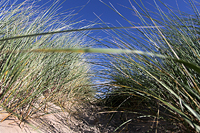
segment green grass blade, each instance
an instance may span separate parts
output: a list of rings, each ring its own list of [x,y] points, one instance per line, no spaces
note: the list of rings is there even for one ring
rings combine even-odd
[[[65,30],[61,31],[47,32],[33,34],[25,35],[16,36],[2,39],[0,39],[0,41],[3,41],[17,39],[21,38],[34,37],[44,35],[49,35],[61,33],[75,32],[86,31],[97,30],[112,29],[123,29],[130,28],[134,28],[138,29],[139,27],[139,29],[150,28],[156,28],[156,26],[138,26],[134,27],[111,27],[95,28],[89,28],[77,29]]]

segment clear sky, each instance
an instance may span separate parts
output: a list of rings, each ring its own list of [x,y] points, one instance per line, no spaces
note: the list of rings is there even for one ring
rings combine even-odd
[[[130,26],[127,22],[123,21],[123,20],[118,14],[113,11],[108,7],[104,4],[98,0],[90,0],[88,4],[79,12],[78,16],[81,16],[82,19],[86,19],[92,21],[98,18],[95,15],[95,14],[99,16],[103,21],[114,24],[115,26],[119,26],[117,22],[118,21],[124,25],[125,26]],[[130,3],[129,0],[102,0],[104,2],[109,5],[110,5],[110,3],[123,15],[127,18],[131,20],[132,22],[136,22],[136,24],[139,20],[134,16],[134,12],[125,7],[132,8]],[[186,2],[188,3],[187,4],[184,2],[185,0],[162,0],[162,2],[163,2],[175,8],[175,9],[180,9],[181,11],[190,12],[189,2],[186,0]],[[71,8],[84,5],[89,1],[87,0],[67,0],[63,3],[62,7],[64,8],[62,10]],[[150,9],[151,10],[155,10],[154,5],[155,7],[154,0],[142,0],[146,7]],[[134,2],[133,0],[130,0],[134,6],[138,7],[137,6]],[[157,0],[156,0],[158,4],[162,7],[163,7],[161,3]],[[135,0],[138,2],[140,2],[140,0]],[[177,4],[178,6],[178,8],[177,8]]]
[[[79,12],[79,16],[88,20],[93,20],[97,18],[94,14],[94,13],[99,16],[105,21],[113,24],[117,24],[116,20],[120,22],[123,22],[121,17],[104,4],[98,0],[90,0],[89,2],[81,12]],[[104,2],[109,5],[110,5],[110,3],[122,14],[133,21],[134,21],[134,18],[136,22],[138,21],[136,17],[134,17],[133,12],[125,7],[131,8],[131,4],[130,4],[129,0],[102,0]],[[176,9],[177,9],[177,5],[179,6],[180,10],[188,12],[190,10],[189,5],[184,2],[184,0],[163,0],[161,1],[169,5],[170,5]],[[63,9],[66,9],[83,5],[89,1],[87,0],[65,0],[67,1],[63,3]],[[154,5],[155,7],[154,0],[141,0],[144,2],[145,6],[151,10],[155,10]],[[133,5],[137,7],[133,0],[130,0],[131,1]],[[158,0],[156,0],[158,4],[162,6]],[[138,2],[140,2],[140,0],[135,0]],[[187,0],[185,1],[189,2]]]
[[[78,12],[78,13],[74,18],[74,19],[79,18],[76,20],[86,20],[86,23],[81,23],[84,25],[78,25],[80,26],[74,28],[79,28],[90,23],[91,22],[102,22],[97,18],[99,17],[105,22],[111,25],[108,26],[113,26],[120,27],[121,25],[126,26],[131,26],[131,25],[110,8],[104,4],[99,0],[59,0],[60,8],[59,12],[68,12],[72,10],[76,10],[73,12]],[[138,9],[139,9],[134,0],[105,0],[101,0],[105,3],[110,6],[113,5],[119,12],[136,25],[139,25],[136,23],[140,23],[140,20],[134,15],[134,11],[133,11],[127,8],[132,8],[131,4],[137,8]],[[166,4],[170,7],[175,10],[179,10],[178,9],[187,13],[192,13],[192,10],[189,3],[189,0],[161,0],[162,2]],[[145,7],[149,9],[151,11],[156,11],[155,9],[155,5],[154,1],[158,2],[157,3],[163,10],[166,9],[159,1],[159,0],[135,0],[136,2],[140,3],[140,1],[144,2]],[[38,4],[38,6],[42,6],[45,8],[49,7],[55,0],[31,0],[34,1],[40,1],[36,4]],[[93,31],[99,34],[98,35],[102,36],[102,31]],[[22,2],[25,0],[18,0],[17,4],[18,3]],[[99,28],[99,25],[95,26]],[[16,0],[10,0],[12,1],[10,2],[14,1]],[[81,9],[80,13],[78,11]]]
[[[117,21],[118,21],[124,25],[125,26],[130,26],[127,22],[122,19],[118,14],[113,11],[108,7],[104,4],[98,0],[60,0],[60,3],[64,2],[63,3],[61,6],[60,12],[63,11],[75,10],[75,12],[76,12],[82,8],[80,7],[86,5],[78,14],[76,17],[76,18],[80,17],[80,21],[81,19],[85,19],[88,21],[93,21],[97,19],[97,17],[98,16],[105,22],[114,24],[116,26],[120,26]],[[109,5],[110,5],[110,3],[122,14],[133,22],[139,23],[138,22],[140,21],[134,16],[134,12],[125,7],[132,8],[130,3],[129,0],[101,0],[104,2]],[[188,0],[161,0],[162,2],[171,6],[176,9],[180,9],[181,11],[190,12],[191,9],[189,4]],[[155,11],[155,8],[152,6],[155,6],[154,1],[154,0],[142,0],[146,7],[151,10]],[[49,4],[46,4],[46,7],[50,5],[50,2],[51,3],[55,1],[56,0],[37,0],[41,2],[37,3],[40,5],[43,5],[48,2]],[[155,0],[161,7],[163,7],[159,0]],[[133,5],[137,7],[133,0],[130,0]],[[23,0],[18,0],[18,2],[21,2],[25,0]],[[135,0],[138,2],[140,2],[140,0]],[[13,1],[15,0],[10,0]],[[88,3],[87,5],[85,4]],[[97,15],[96,17],[95,14]],[[186,3],[187,1],[187,5]],[[178,8],[177,6],[178,4]]]
[[[121,26],[117,23],[119,22],[124,26],[130,26],[130,24],[129,24],[125,21],[116,13],[104,4],[98,0],[66,0],[63,2],[63,0],[60,0],[60,3],[62,3],[61,8],[58,12],[67,12],[71,10],[75,10],[75,12],[79,11],[80,10],[82,6],[86,5],[78,14],[75,18],[79,18],[79,20],[85,19],[89,22],[95,20],[95,22],[99,21],[100,22],[97,18],[98,15],[103,21],[104,21],[118,27],[119,26]],[[129,0],[103,0],[102,1],[111,6],[110,3],[123,15],[128,19],[133,22],[135,23],[139,23],[139,19],[135,16],[134,17],[134,12],[128,9],[128,8],[132,8],[130,3]],[[189,4],[188,0],[161,0],[164,3],[175,9],[173,10],[179,9],[185,12],[190,13],[192,12]],[[154,11],[155,11],[155,7],[154,0],[146,0],[142,0],[145,5],[149,10]],[[50,2],[44,6],[44,8],[50,6],[50,4],[54,2],[54,0],[38,0],[41,1],[37,4],[40,6],[44,5],[45,3]],[[163,9],[164,9],[162,5],[159,1],[160,0],[155,0],[161,7]],[[130,0],[132,3],[134,7],[135,5],[137,9],[138,8],[137,6],[134,2],[133,0]],[[18,3],[23,1],[25,0],[18,0]],[[140,0],[135,1],[140,2]],[[15,0],[10,0],[13,1]],[[187,3],[184,2],[186,1]],[[87,5],[85,4],[88,3]],[[97,31],[100,32],[102,31]]]

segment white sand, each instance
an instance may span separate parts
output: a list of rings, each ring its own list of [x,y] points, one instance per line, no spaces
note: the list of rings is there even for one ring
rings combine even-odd
[[[70,128],[64,125],[59,123],[59,116],[57,119],[54,114],[50,114],[45,116],[43,116],[39,118],[35,118],[31,119],[26,122],[22,122],[20,125],[20,121],[16,118],[13,116],[6,117],[9,115],[6,111],[1,108],[0,115],[0,120],[4,119],[6,119],[1,122],[0,123],[0,133],[32,133],[45,132],[43,133],[50,132],[61,132],[70,133],[74,132],[70,130]],[[46,124],[45,122],[46,120]]]
[[[81,133],[88,132],[92,132],[96,133],[100,132],[96,126],[94,122],[94,124],[89,124],[82,119],[81,121],[81,115],[79,114],[80,117],[75,117],[67,112],[62,112],[62,110],[57,106],[53,104],[48,104],[50,105],[48,111],[49,112],[54,112],[55,109],[58,110],[60,109],[61,112],[56,113],[46,114],[43,116],[39,115],[39,113],[32,116],[33,117],[29,119],[25,122],[22,122],[20,125],[20,122],[16,117],[12,116],[6,117],[9,115],[1,106],[0,109],[0,120],[4,120],[1,122],[0,123],[0,133],[48,133],[75,133],[79,132]]]

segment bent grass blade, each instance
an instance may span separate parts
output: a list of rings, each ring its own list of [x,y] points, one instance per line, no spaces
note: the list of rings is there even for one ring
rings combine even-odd
[[[157,28],[161,26],[137,26],[133,27],[133,26],[131,27],[111,27],[95,28],[89,28],[77,29],[65,30],[61,31],[47,32],[33,34],[25,35],[16,36],[2,39],[0,39],[0,41],[3,41],[16,39],[30,37],[34,37],[44,35],[49,35],[61,33],[74,32],[86,31],[97,30],[112,29],[122,29],[133,28],[138,29],[153,28]]]

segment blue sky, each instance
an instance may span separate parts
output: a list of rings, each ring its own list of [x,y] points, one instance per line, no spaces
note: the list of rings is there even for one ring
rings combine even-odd
[[[79,20],[85,19],[88,23],[95,20],[100,22],[97,17],[98,15],[104,22],[112,24],[115,26],[121,26],[117,23],[119,22],[124,26],[130,26],[130,24],[129,24],[125,21],[116,13],[104,4],[98,0],[67,0],[63,2],[62,0],[60,2],[60,3],[64,2],[63,3],[59,12],[67,12],[70,10],[75,10],[75,12],[79,11],[80,10],[82,6],[86,5],[78,14],[75,18],[79,18]],[[130,2],[129,4],[129,0],[101,0],[104,2],[109,5],[110,5],[110,3],[122,14],[127,18],[133,22],[136,23],[140,23],[139,19],[135,16],[134,17],[134,12],[125,7],[132,8]],[[163,0],[161,1],[175,9],[181,9],[179,10],[189,13],[192,13],[188,0]],[[155,11],[154,5],[154,0],[142,0],[147,8],[152,11]],[[41,1],[37,4],[40,6],[44,5],[46,2],[50,2],[44,6],[44,8],[46,7],[47,8],[50,4],[54,2],[54,0],[39,0]],[[159,5],[160,5],[162,9],[164,9],[162,5],[159,1],[160,0],[156,0],[158,4]],[[137,5],[132,1],[134,0],[130,0],[134,7],[135,5],[137,9]],[[18,3],[23,1],[25,0],[18,0]],[[95,31],[95,33],[102,32],[100,31]],[[104,34],[100,34],[98,35],[107,36]],[[140,0],[135,1],[140,2]],[[186,5],[185,1],[188,3]],[[13,1],[15,0],[10,0]],[[87,5],[85,4],[88,3]]]
[[[82,8],[80,7],[86,5],[78,14],[75,18],[84,19],[88,20],[86,21],[91,21],[98,20],[97,17],[98,16],[105,22],[114,24],[116,26],[120,26],[117,21],[118,21],[125,26],[130,26],[127,22],[122,19],[118,14],[113,11],[108,7],[104,4],[98,0],[64,0],[66,1],[60,0],[60,3],[62,3],[61,7],[62,8],[58,11],[63,12],[71,10],[75,10],[75,12],[76,12]],[[126,8],[126,7],[131,8],[131,6],[129,0],[102,0],[104,2],[109,5],[110,5],[110,3],[122,14],[133,22],[138,23],[139,21],[132,11]],[[178,8],[182,11],[189,12],[191,12],[190,9],[188,0],[166,0],[161,0],[162,2],[171,6],[176,9],[178,9]],[[155,6],[154,1],[155,0],[142,0],[146,7],[151,10],[155,12],[155,8],[152,6]],[[37,4],[42,5],[43,5],[48,2],[49,4],[46,5],[46,7],[50,5],[50,3],[52,3],[55,1],[53,0],[38,0],[41,1]],[[156,0],[157,3],[162,7],[163,7],[162,4],[160,4],[159,0]],[[130,0],[131,1],[133,5],[137,7],[133,0]],[[22,0],[18,0],[18,2],[24,1]],[[140,0],[135,0],[138,2],[140,2]],[[188,3],[186,5],[185,1]],[[87,5],[85,4],[88,3]]]
[[[60,7],[60,12],[67,12],[71,10],[76,10],[74,11],[79,13],[73,18],[78,18],[78,20],[86,19],[86,23],[83,23],[83,25],[94,21],[97,22],[102,22],[98,19],[97,15],[98,16],[105,22],[109,24],[109,26],[115,26],[119,27],[121,23],[124,26],[131,26],[130,24],[121,17],[115,12],[104,4],[98,0],[64,0],[66,1],[60,0],[60,4],[61,2],[62,4]],[[110,6],[111,6],[111,4],[123,15],[132,22],[136,24],[141,22],[138,18],[139,17],[134,16],[134,12],[127,8],[132,8],[131,4],[130,3],[138,9],[139,9],[137,5],[134,2],[134,0],[101,0],[105,3]],[[161,0],[162,2],[166,4],[171,8],[175,10],[181,9],[180,10],[191,14],[192,10],[190,7],[189,0]],[[142,0],[143,4],[144,3],[145,7],[152,11],[156,11],[155,9],[155,5],[154,0]],[[55,1],[53,0],[47,0],[49,1],[44,0],[40,0],[39,5],[43,5],[47,2],[49,2],[50,3],[46,5],[46,7]],[[98,34],[98,36],[107,36],[101,31],[94,31],[95,34]],[[166,9],[159,1],[160,0],[155,0],[157,3],[163,10]],[[81,8],[81,7],[85,5],[85,7],[79,12],[78,12]],[[140,0],[135,0],[139,3],[140,3]],[[99,25],[95,26],[99,28]]]
[[[74,18],[74,19],[78,18],[78,20],[86,20],[86,23],[82,23],[77,26],[79,27],[73,27],[75,28],[79,28],[90,23],[91,22],[102,22],[97,18],[99,17],[110,26],[116,26],[118,27],[122,25],[125,26],[131,26],[130,24],[121,17],[115,12],[104,4],[99,0],[60,0],[59,4],[62,4],[58,7],[61,9],[57,12],[68,12],[72,10],[76,10],[73,12],[78,12],[78,13]],[[134,11],[130,10],[132,8],[131,4],[137,8],[138,9],[139,9],[134,0],[105,0],[101,0],[105,3],[110,6],[111,6],[111,4],[123,15],[133,23],[135,23],[135,25],[139,25],[140,21],[137,16],[134,15]],[[190,14],[192,13],[192,10],[189,3],[189,0],[161,0],[162,2],[166,4],[172,9],[176,10],[180,10]],[[161,8],[162,9],[166,11],[167,11],[166,8],[162,8],[165,7],[158,1],[160,0],[135,0],[139,3],[141,1],[144,3],[145,7],[149,9],[151,11],[156,11],[155,9],[155,5],[154,1],[156,1]],[[55,0],[29,0],[32,1],[40,1],[36,4],[39,6],[43,6],[44,8],[48,8]],[[95,34],[92,35],[98,34],[98,36],[103,36],[103,37],[107,36],[99,30],[100,31],[94,31]],[[18,0],[17,4],[18,3],[22,2],[25,0]],[[78,11],[84,6],[84,7],[79,13]],[[98,24],[96,27],[100,27]],[[16,0],[10,0],[12,1],[10,2],[14,1]]]
[[[123,19],[104,4],[98,0],[90,0],[89,2],[81,12],[80,11],[78,16],[82,16],[83,19],[91,20],[91,21],[97,18],[94,14],[94,13],[102,18],[104,21],[112,23],[116,23],[116,20],[120,21]],[[129,18],[129,19],[134,18],[133,13],[133,12],[126,8],[124,8],[126,7],[131,8],[131,6],[129,2],[129,0],[101,0],[104,2],[109,5],[110,5],[110,3],[122,14]],[[163,0],[161,1],[176,8],[177,10],[177,3],[180,9],[180,10],[188,12],[190,10],[188,5],[183,1],[185,0]],[[62,7],[63,7],[62,11],[63,10],[67,9],[84,5],[89,1],[87,0],[67,0],[63,3]],[[154,6],[154,0],[142,0],[147,8],[154,10],[153,4]],[[137,5],[132,1],[134,0],[130,0],[135,7]],[[160,5],[161,5],[160,2],[156,2]],[[139,0],[135,0],[139,2],[141,1]],[[157,1],[159,0],[155,0]],[[122,6],[126,6],[124,7]]]
[[[90,0],[89,2],[81,12],[80,11],[78,16],[83,16],[81,17],[88,20],[92,20],[91,21],[97,18],[95,15],[95,14],[101,17],[100,18],[106,22],[116,25],[119,24],[115,21],[119,21],[119,22],[124,24],[125,26],[128,25],[127,22],[123,21],[123,20],[118,14],[113,11],[108,7],[104,4],[98,0]],[[110,5],[110,3],[123,15],[134,22],[134,20],[137,24],[138,20],[137,17],[134,16],[134,12],[125,7],[132,8],[130,2],[129,4],[129,0],[101,0],[104,2],[109,5]],[[178,5],[180,10],[188,12],[190,9],[189,5],[188,5],[183,1],[185,0],[163,0],[161,1],[177,9],[177,5]],[[87,0],[65,0],[67,1],[63,3],[63,9],[67,8],[66,9],[83,5],[89,1]],[[154,0],[141,0],[144,2],[145,6],[151,10],[155,10],[154,5],[155,7]],[[133,1],[134,0],[130,0],[134,6],[138,7],[137,6]],[[159,1],[158,3],[162,8],[162,3],[161,5]],[[138,2],[140,2],[140,0],[135,0]]]

